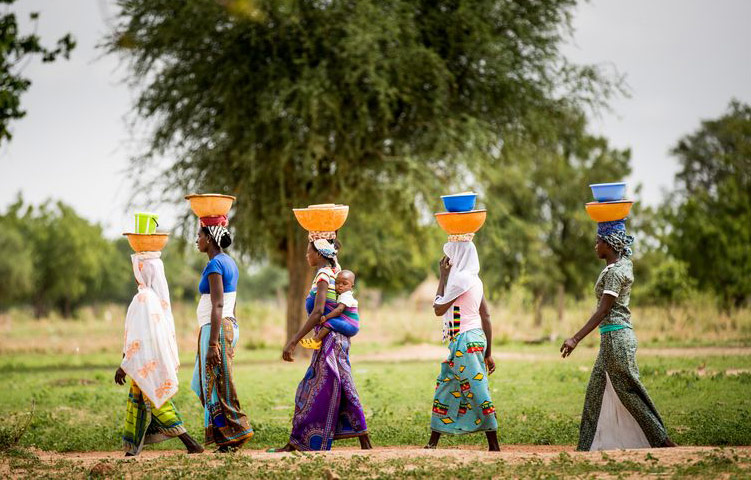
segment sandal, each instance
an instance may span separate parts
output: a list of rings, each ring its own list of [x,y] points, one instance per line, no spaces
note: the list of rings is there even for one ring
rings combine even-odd
[[[300,345],[304,348],[313,350],[317,350],[321,348],[322,342],[316,340],[312,338],[305,338],[300,341]]]

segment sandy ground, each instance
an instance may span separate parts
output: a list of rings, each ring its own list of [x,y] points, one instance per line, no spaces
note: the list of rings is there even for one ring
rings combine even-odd
[[[382,362],[427,361],[445,358],[448,350],[445,346],[426,344],[419,344],[375,353],[361,354],[352,354],[352,362]],[[687,348],[641,348],[637,351],[639,356],[646,356],[678,357],[745,356],[751,356],[751,348],[747,347],[691,347]],[[502,348],[496,347],[493,356],[496,361],[511,360],[525,360],[532,361],[552,359],[561,356],[555,348],[551,348],[549,353],[504,352]]]
[[[648,454],[657,459],[661,465],[674,465],[697,459],[700,455],[714,452],[718,447],[681,447],[666,449],[647,449],[600,452],[576,452],[573,446],[502,445],[502,451],[498,453],[488,452],[482,449],[469,447],[428,450],[415,446],[379,447],[367,452],[356,448],[336,448],[329,452],[309,453],[303,455],[324,455],[328,458],[337,459],[345,459],[356,455],[369,457],[375,460],[403,459],[433,457],[442,461],[451,458],[455,462],[474,462],[479,461],[490,462],[502,460],[508,463],[521,463],[531,459],[552,460],[562,452],[566,452],[574,459],[604,462],[609,458],[618,461],[629,460],[637,462],[644,462]],[[102,461],[124,459],[122,452],[114,451],[75,452],[60,453],[35,450],[34,452],[42,461],[53,463],[60,460],[66,460],[88,466]],[[262,450],[243,449],[239,454],[258,460],[273,460],[300,453],[268,453]],[[131,461],[147,461],[175,455],[183,455],[185,450],[145,450],[141,455]],[[751,456],[751,446],[725,448],[746,457]],[[221,459],[221,454],[205,453],[203,455]]]

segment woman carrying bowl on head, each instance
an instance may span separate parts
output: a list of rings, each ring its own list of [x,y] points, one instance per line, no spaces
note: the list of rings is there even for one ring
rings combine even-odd
[[[202,453],[204,448],[188,434],[181,417],[172,401],[178,390],[177,370],[179,366],[178,350],[175,335],[174,321],[171,309],[168,286],[160,251],[140,251],[132,256],[133,271],[138,287],[138,292],[134,297],[127,311],[125,325],[125,337],[122,362],[115,375],[115,384],[124,385],[126,374],[132,379],[126,411],[126,418],[123,433],[123,443],[127,456],[139,455],[144,445],[163,441],[178,436],[190,453]]]
[[[205,443],[209,444],[216,443],[219,452],[227,452],[238,448],[252,437],[254,432],[245,413],[242,409],[234,385],[232,363],[240,330],[236,318],[236,292],[239,273],[237,265],[231,257],[222,251],[232,243],[228,229],[226,216],[202,217],[196,243],[199,251],[207,254],[209,261],[203,271],[199,285],[200,299],[197,309],[199,328],[198,349],[192,387],[204,406]]]
[[[350,338],[332,330],[324,339],[321,348],[314,351],[309,367],[296,392],[292,430],[287,444],[283,447],[269,450],[276,452],[299,450],[304,451],[331,450],[333,440],[358,437],[362,450],[371,448],[363,409],[352,377],[349,359]],[[340,270],[337,255],[340,245],[332,231],[326,238],[317,238],[311,234],[306,256],[309,265],[317,271],[310,292],[305,302],[309,318],[284,348],[282,356],[285,361],[291,362],[297,343],[314,328],[316,332],[321,328],[320,319],[336,307],[335,279]]]
[[[625,219],[598,223],[595,251],[598,257],[606,261],[606,266],[600,274],[594,286],[599,308],[575,335],[564,342],[560,349],[563,358],[568,357],[584,337],[599,326],[601,344],[597,359],[592,370],[586,394],[577,449],[582,451],[676,446],[669,438],[662,420],[646,389],[639,379],[639,372],[636,360],[637,340],[632,327],[629,306],[631,289],[634,280],[631,260],[633,237],[626,234]]]
[[[440,262],[440,278],[434,305],[435,315],[444,317],[444,340],[449,339],[449,356],[441,365],[441,370],[437,380],[431,419],[431,436],[425,448],[436,448],[442,434],[464,434],[478,432],[485,432],[490,451],[500,451],[497,435],[498,426],[494,406],[489,392],[488,376],[494,372],[495,366],[491,353],[492,331],[488,306],[484,298],[483,284],[479,276],[480,265],[478,255],[472,239],[473,234],[451,235],[443,248],[445,255]]]

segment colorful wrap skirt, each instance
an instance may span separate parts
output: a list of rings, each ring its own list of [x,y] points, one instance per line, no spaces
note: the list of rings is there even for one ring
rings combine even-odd
[[[600,350],[592,371],[587,389],[580,428],[578,450],[653,447],[663,447],[668,437],[662,420],[646,389],[640,380],[636,360],[637,340],[634,332],[630,327],[601,334],[601,343]]]
[[[123,447],[125,451],[133,455],[138,455],[145,444],[157,443],[186,433],[181,417],[171,400],[166,401],[159,409],[153,408],[152,404],[143,394],[135,382],[131,380],[131,384],[126,411],[126,416],[123,434]]]
[[[232,366],[234,351],[239,335],[239,326],[234,318],[224,318],[221,323],[219,335],[220,353],[220,364],[207,369],[206,356],[209,346],[211,324],[201,326],[198,341],[198,350],[191,387],[200,399],[204,408],[205,443],[210,444],[214,443],[220,446],[238,447],[250,439],[254,433],[246,414],[242,409],[234,386]]]
[[[350,341],[348,337],[332,330],[324,339],[321,348],[313,352],[310,365],[298,387],[295,398],[295,409],[289,443],[299,450],[304,451],[331,450],[333,440],[362,436],[367,434],[367,427],[363,409],[353,380],[349,358]],[[308,314],[312,310],[316,294],[312,292],[306,300]],[[327,301],[325,309],[327,314],[337,303]],[[315,327],[317,332],[322,326]]]
[[[463,434],[484,431],[495,431],[498,427],[495,410],[490,394],[485,361],[486,338],[482,329],[473,329],[457,335],[449,343],[449,356],[441,365],[441,370],[437,380],[431,419],[431,430],[444,434]]]

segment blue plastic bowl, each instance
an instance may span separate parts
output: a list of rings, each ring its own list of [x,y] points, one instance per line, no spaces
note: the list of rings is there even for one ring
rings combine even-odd
[[[626,190],[626,182],[618,182],[616,183],[610,183],[592,184],[590,185],[594,198],[598,202],[618,201],[625,198]]]
[[[475,206],[477,195],[476,193],[460,193],[462,194],[446,195],[441,197],[443,201],[445,209],[449,212],[465,212],[472,211]]]

